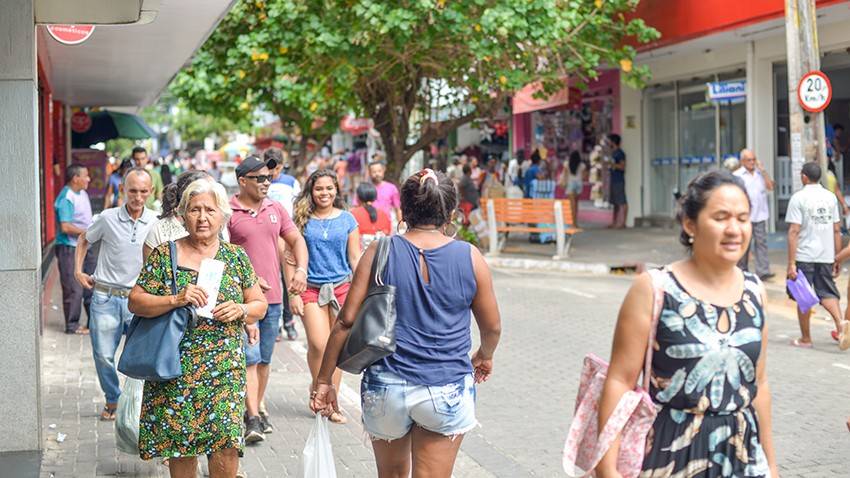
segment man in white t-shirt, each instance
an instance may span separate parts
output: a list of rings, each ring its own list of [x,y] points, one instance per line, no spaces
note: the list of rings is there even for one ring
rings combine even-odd
[[[741,167],[733,173],[743,181],[751,204],[750,220],[752,224],[753,233],[751,242],[747,252],[738,265],[744,270],[749,270],[749,260],[750,250],[754,252],[756,265],[755,270],[756,275],[762,280],[767,280],[775,276],[770,271],[767,242],[767,220],[769,219],[768,192],[774,190],[774,182],[770,177],[762,164],[751,150],[745,149],[740,152],[740,161]]]
[[[819,165],[813,162],[809,162],[803,165],[801,177],[804,187],[793,195],[789,202],[786,214],[786,221],[789,225],[788,238],[788,279],[795,280],[799,272],[803,273],[813,288],[821,304],[830,314],[835,322],[836,330],[832,332],[833,339],[842,343],[846,343],[847,322],[841,322],[840,295],[833,278],[836,267],[836,251],[841,248],[840,217],[838,202],[834,194],[822,187],[818,182],[821,177],[822,171]],[[803,313],[797,308],[801,337],[792,341],[792,345],[804,348],[811,348],[810,321],[812,310]]]

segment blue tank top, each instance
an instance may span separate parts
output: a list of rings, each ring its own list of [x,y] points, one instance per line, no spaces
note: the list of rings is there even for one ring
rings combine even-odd
[[[456,383],[473,371],[469,354],[471,347],[471,305],[477,290],[472,262],[470,245],[464,242],[454,241],[439,247],[422,251],[429,275],[429,283],[424,282],[419,261],[420,249],[401,236],[392,236],[392,245],[384,275],[384,283],[396,286],[396,304],[397,312],[396,333],[397,351],[379,363],[413,384],[436,386]]]

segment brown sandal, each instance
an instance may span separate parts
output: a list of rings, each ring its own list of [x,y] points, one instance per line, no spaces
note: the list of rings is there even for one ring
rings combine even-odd
[[[343,415],[339,412],[333,412],[329,417],[329,421],[330,421],[336,424],[340,424],[343,425],[348,423],[348,419]]]
[[[100,421],[114,421],[116,418],[116,412],[117,404],[110,407],[107,403],[100,414]]]

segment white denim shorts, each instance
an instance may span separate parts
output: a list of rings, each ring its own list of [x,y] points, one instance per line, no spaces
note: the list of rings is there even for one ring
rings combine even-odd
[[[364,372],[361,384],[361,396],[362,418],[364,428],[373,440],[395,440],[404,437],[414,425],[435,433],[451,437],[462,435],[470,431],[478,425],[475,415],[475,386],[472,374],[468,374],[461,381],[441,386],[428,386],[411,384],[382,365],[373,365]]]

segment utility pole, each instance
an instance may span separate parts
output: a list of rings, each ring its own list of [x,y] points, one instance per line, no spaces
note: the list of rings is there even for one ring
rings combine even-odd
[[[808,72],[820,69],[820,57],[817,33],[817,22],[815,0],[785,0],[789,118],[790,122],[790,149],[793,190],[797,192],[801,187],[800,173],[804,162],[817,161],[823,170],[822,181],[826,178],[827,160],[825,142],[825,122],[823,112],[815,113],[804,111],[798,100],[798,88],[801,78]]]

